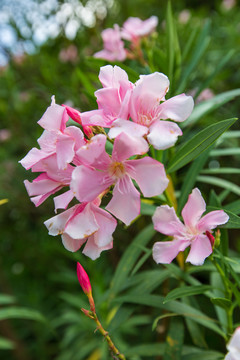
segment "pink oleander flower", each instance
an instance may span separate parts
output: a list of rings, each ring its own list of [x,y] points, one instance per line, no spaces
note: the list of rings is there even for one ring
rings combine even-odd
[[[87,294],[91,293],[92,291],[91,284],[88,275],[82,266],[78,261],[77,264],[77,274],[79,283],[84,293]]]
[[[158,24],[158,19],[156,16],[152,16],[148,19],[144,21],[136,17],[130,17],[124,22],[123,27],[121,31],[121,35],[123,39],[125,39],[134,43],[138,42],[139,39],[152,33],[156,28]]]
[[[239,360],[240,358],[240,327],[238,327],[234,332],[227,346],[228,353],[225,357],[224,360]]]
[[[50,156],[45,159],[41,160],[35,165],[32,166],[32,172],[42,172],[38,177],[34,179],[32,183],[27,180],[24,181],[25,186],[30,197],[32,202],[37,206],[41,205],[49,196],[57,192],[66,186],[69,186],[70,184],[74,167],[67,163],[67,167],[63,170],[58,168],[57,163],[56,154]],[[70,190],[54,198],[55,206],[55,210],[62,208],[66,208],[74,196],[71,190]]]
[[[127,55],[126,51],[124,48],[124,43],[121,39],[121,35],[119,27],[116,23],[113,29],[111,28],[106,29],[102,31],[101,35],[103,40],[104,49],[98,52],[93,55],[94,57],[104,59],[110,61],[123,61],[126,59],[126,55]]]
[[[126,72],[119,67],[115,66],[108,65],[100,68],[99,79],[102,84],[103,88],[96,91],[95,95],[97,99],[98,106],[98,110],[95,110],[81,113],[82,126],[100,126],[108,128],[110,127],[114,120],[118,118],[129,119],[129,108],[128,106],[132,88],[133,88],[133,84],[128,80],[128,76]]]
[[[76,252],[85,242],[86,244],[83,251],[84,254],[94,260],[99,257],[102,251],[105,250],[111,249],[113,245],[112,233],[114,232],[118,222],[106,211],[100,208],[100,200],[97,198],[90,202],[83,202],[82,204],[76,205],[69,209],[55,216],[44,222],[45,225],[49,231],[50,235],[55,236],[61,234],[63,244],[66,249],[72,252]]]
[[[182,132],[178,125],[171,121],[166,121],[166,119],[170,119],[179,122],[186,120],[192,112],[194,104],[192,97],[181,94],[166,100],[165,97],[169,87],[169,80],[164,74],[156,72],[149,75],[140,75],[140,80],[137,81],[131,93],[131,96],[129,102],[129,112],[132,122],[123,118],[119,118],[113,122],[109,134],[110,138],[114,138],[122,132],[124,132],[132,136],[139,137],[145,136],[150,144],[152,144],[155,149],[160,150],[166,149],[174,145],[179,135],[182,135]]]
[[[68,115],[66,109],[59,105],[55,104],[55,100],[52,96],[52,102],[42,117],[38,122],[39,125],[45,129],[38,141],[41,149],[33,148],[29,152],[20,162],[27,170],[31,168],[40,161],[56,154],[57,164],[59,169],[65,169],[69,163],[73,162],[76,150],[80,147],[85,144],[84,136],[81,130],[74,126],[65,127],[68,120]]]
[[[77,167],[72,174],[72,180],[70,187],[77,198],[80,202],[91,201],[96,198],[99,194],[105,191],[112,185],[114,185],[113,196],[106,209],[126,224],[129,225],[133,219],[137,217],[140,213],[140,194],[135,187],[131,179],[135,179],[145,197],[150,197],[161,194],[166,189],[168,182],[163,165],[159,162],[149,157],[143,157],[142,159],[128,160],[131,156],[144,154],[146,149],[144,143],[142,144],[127,135],[123,133],[116,138],[113,146],[112,157],[107,154],[105,150],[106,136],[102,135],[95,136],[87,145],[83,147],[76,153],[80,163],[85,164]]]
[[[157,208],[153,217],[154,228],[165,235],[173,237],[173,241],[164,241],[155,243],[153,247],[153,257],[156,263],[171,263],[180,251],[184,251],[190,245],[190,251],[186,260],[194,265],[202,265],[206,257],[208,257],[212,252],[212,245],[208,235],[206,234],[219,225],[224,224],[228,221],[229,217],[223,210],[212,211],[202,217],[202,215],[206,209],[206,204],[198,188],[195,188],[189,196],[188,200],[182,211],[182,215],[184,222],[184,224],[180,221],[176,215],[174,208],[170,208],[168,205],[164,205]]]

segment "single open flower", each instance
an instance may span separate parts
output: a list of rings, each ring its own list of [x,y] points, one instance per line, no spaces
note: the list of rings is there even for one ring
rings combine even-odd
[[[239,360],[240,358],[240,327],[238,327],[233,334],[227,346],[228,351],[229,351],[224,360]]]
[[[132,42],[132,43],[136,43],[140,40],[139,39],[152,33],[156,28],[158,24],[158,18],[155,16],[151,16],[151,17],[145,20],[141,20],[140,18],[134,17],[130,17],[124,22],[123,27],[121,32],[122,38]]]
[[[153,247],[153,258],[158,263],[170,263],[177,255],[180,251],[184,251],[190,245],[190,251],[186,260],[194,265],[202,265],[206,257],[208,257],[212,252],[212,245],[208,235],[207,234],[213,229],[219,225],[224,224],[228,221],[229,217],[223,210],[212,211],[202,217],[202,215],[206,209],[206,205],[199,189],[195,188],[189,196],[188,200],[182,211],[182,215],[184,222],[184,224],[180,221],[176,215],[174,208],[170,208],[168,205],[164,205],[157,208],[153,216],[153,223],[156,230],[168,236],[174,237],[172,241],[156,242]]]

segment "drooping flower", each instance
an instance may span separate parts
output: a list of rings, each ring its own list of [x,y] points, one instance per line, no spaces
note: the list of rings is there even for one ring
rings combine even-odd
[[[187,119],[191,113],[194,105],[192,97],[181,94],[166,100],[165,97],[169,87],[169,80],[164,74],[156,72],[149,75],[141,75],[131,93],[131,96],[129,102],[129,112],[132,122],[120,117],[112,124],[109,135],[112,139],[123,132],[136,137],[146,136],[149,143],[158,150],[164,150],[174,145],[179,135],[182,135],[182,132],[178,125],[171,121],[166,121],[167,118],[177,122],[181,122]]]
[[[228,353],[225,357],[224,360],[239,360],[240,358],[240,327],[238,327],[234,332],[227,346]]]
[[[112,233],[114,232],[118,222],[106,211],[100,208],[100,200],[97,198],[90,202],[83,202],[82,204],[76,205],[69,209],[55,216],[44,222],[45,225],[49,231],[49,234],[53,236],[61,235],[63,244],[67,250],[74,252],[78,250],[85,242],[86,244],[83,251],[84,254],[94,260],[99,257],[102,251],[105,250],[111,249],[113,245],[112,240]]]
[[[153,217],[154,228],[165,235],[173,237],[173,241],[168,241],[156,242],[153,247],[153,258],[158,263],[170,263],[177,255],[180,251],[184,251],[190,245],[190,251],[186,260],[194,265],[202,265],[206,257],[208,257],[212,252],[212,245],[207,232],[211,233],[211,230],[218,226],[227,222],[229,218],[227,214],[222,210],[218,210],[210,212],[202,217],[202,216],[206,209],[206,204],[198,188],[195,188],[189,196],[188,200],[182,211],[182,215],[184,222],[184,224],[179,220],[175,212],[174,208],[170,208],[168,205],[164,205],[157,208]]]
[[[134,43],[138,42],[139,39],[152,33],[156,28],[158,24],[158,18],[155,16],[151,16],[150,18],[145,20],[141,20],[140,18],[134,17],[130,17],[124,22],[123,27],[121,31],[122,38],[132,42]]]
[[[124,48],[124,43],[121,38],[121,35],[119,27],[116,23],[113,28],[108,28],[102,31],[101,35],[103,40],[104,49],[98,52],[93,55],[94,57],[104,59],[110,61],[124,61],[126,58],[126,51]]]
[[[106,66],[100,68],[99,79],[102,84],[103,88],[96,91],[95,95],[97,99],[98,109],[81,113],[82,126],[100,126],[110,128],[113,121],[119,118],[128,119],[129,117],[129,103],[132,87],[133,89],[133,84],[129,81],[127,73],[124,70],[117,66],[106,65]]]
[[[42,117],[38,122],[39,125],[45,129],[38,141],[41,149],[33,148],[29,152],[20,162],[27,170],[31,168],[40,161],[47,158],[52,155],[56,154],[56,158],[59,169],[64,169],[74,158],[76,150],[81,146],[85,144],[83,133],[80,129],[74,126],[65,127],[68,120],[68,115],[66,109],[59,105],[55,104],[55,100],[53,95],[51,106],[46,111]]]
[[[106,136],[102,135],[95,136],[87,145],[82,147],[77,153],[80,163],[85,164],[77,167],[73,172],[70,186],[78,201],[91,201],[101,193],[105,191],[112,185],[114,185],[113,196],[106,209],[126,224],[129,225],[133,219],[137,217],[140,213],[140,194],[135,187],[132,181],[133,178],[139,186],[144,196],[149,197],[155,196],[160,194],[166,189],[168,182],[163,165],[159,162],[147,156],[141,159],[131,160],[127,160],[132,156],[146,153],[145,142],[141,143],[123,133],[116,138],[113,146],[112,157],[107,154],[105,150]]]

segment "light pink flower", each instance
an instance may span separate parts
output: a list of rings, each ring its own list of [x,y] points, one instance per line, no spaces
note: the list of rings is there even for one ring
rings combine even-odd
[[[99,257],[102,251],[105,250],[111,249],[113,245],[112,240],[112,233],[114,232],[118,222],[106,211],[98,207],[100,204],[100,199],[96,199],[91,202],[85,202],[75,206],[48,220],[44,223],[48,230],[50,235],[55,236],[61,234],[63,244],[68,251],[75,252],[86,242],[83,253],[94,260]]]
[[[206,204],[198,188],[195,188],[189,196],[188,200],[182,211],[182,215],[185,225],[180,221],[176,215],[174,208],[170,208],[168,205],[164,205],[157,208],[153,217],[154,228],[158,231],[168,236],[172,236],[174,240],[155,243],[153,247],[153,258],[158,263],[170,263],[177,255],[180,251],[184,251],[189,245],[191,248],[189,254],[186,260],[194,265],[202,265],[206,257],[208,257],[212,252],[212,248],[210,238],[205,234],[219,225],[224,224],[228,221],[229,217],[223,210],[212,211],[201,218],[206,209]]]
[[[182,131],[175,122],[165,121],[167,118],[177,122],[181,122],[188,118],[192,111],[194,105],[192,97],[181,94],[166,100],[165,97],[169,87],[169,80],[164,74],[156,72],[149,75],[141,75],[132,91],[129,103],[129,113],[133,123],[125,120],[124,118],[120,118],[113,122],[109,135],[112,139],[122,132],[123,132],[136,137],[147,135],[148,142],[153,145],[153,147],[159,150],[167,149],[175,144],[179,135],[182,135]]]
[[[25,186],[30,197],[32,202],[37,206],[41,205],[49,196],[57,192],[64,187],[70,184],[74,167],[68,164],[66,168],[62,170],[58,168],[57,163],[56,155],[52,155],[40,161],[32,167],[32,172],[42,172],[38,177],[34,179],[32,183],[27,180],[24,181]],[[66,208],[71,200],[73,199],[74,195],[71,190],[70,190],[58,196],[54,199],[55,205],[55,209],[62,208]]]
[[[240,358],[240,327],[238,327],[234,332],[227,346],[228,353],[224,359],[225,360],[239,360]]]
[[[149,197],[161,194],[166,189],[168,182],[163,165],[157,161],[149,157],[135,160],[126,160],[135,155],[139,155],[145,152],[144,143],[143,145],[123,133],[116,138],[113,146],[112,157],[107,154],[105,150],[106,137],[103,135],[98,135],[93,138],[90,143],[80,149],[77,153],[80,163],[86,164],[77,167],[73,172],[70,186],[76,197],[80,201],[91,201],[111,186],[115,185],[113,191],[113,196],[106,209],[126,224],[129,225],[133,219],[140,214],[140,194],[135,187],[131,179],[135,179],[145,197]]]
[[[56,154],[57,158],[57,162],[59,169],[63,169],[67,167],[67,164],[73,161],[77,149],[81,146],[85,144],[83,133],[80,129],[74,126],[65,127],[68,120],[68,115],[65,108],[55,103],[54,97],[52,97],[52,102],[42,117],[38,122],[39,125],[45,129],[38,141],[41,149],[33,148],[29,152],[20,162],[27,170],[31,168],[40,161],[52,155]]]
[[[98,52],[93,55],[94,57],[104,59],[110,61],[124,61],[126,58],[126,51],[124,48],[124,43],[121,39],[121,35],[119,27],[116,23],[113,29],[111,28],[106,29],[102,31],[101,36],[102,36],[104,49]]]
[[[158,19],[156,16],[152,16],[148,19],[144,21],[136,17],[130,17],[124,22],[123,27],[121,31],[122,38],[136,43],[140,38],[150,34],[153,32],[158,24]]]
[[[111,127],[112,122],[118,118],[129,119],[129,102],[133,85],[128,79],[128,75],[124,70],[117,66],[108,65],[100,68],[99,79],[103,86],[103,88],[96,91],[95,95],[97,99],[98,106],[98,110],[89,111],[87,112],[81,113],[81,117],[83,126],[94,126]]]

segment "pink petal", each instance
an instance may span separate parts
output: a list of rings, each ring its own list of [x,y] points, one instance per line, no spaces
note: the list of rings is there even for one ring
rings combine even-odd
[[[56,146],[56,142],[59,131],[52,131],[44,130],[42,134],[38,140],[37,139],[38,143],[43,151],[47,153],[51,153],[54,151],[55,153]]]
[[[194,102],[192,97],[190,96],[186,96],[185,94],[181,94],[164,101],[160,106],[161,110],[160,117],[162,119],[171,119],[178,122],[181,122],[185,120],[189,117],[192,112],[194,106]]]
[[[119,119],[118,119],[113,122],[111,127],[107,135],[111,138],[115,138],[120,134],[123,132],[130,136],[138,137],[142,137],[148,133],[148,128],[139,124],[136,123],[129,120]]]
[[[79,211],[75,212],[67,222],[64,231],[65,233],[74,239],[84,239],[98,231],[99,227],[92,211],[91,210],[90,204],[87,204],[83,209],[80,205],[79,207]]]
[[[68,220],[72,215],[76,209],[78,205],[75,206],[51,218],[44,222],[44,224],[47,228],[49,231],[49,235],[55,236],[64,233],[65,226]]]
[[[102,247],[106,246],[112,242],[112,235],[117,225],[117,221],[106,211],[100,208],[93,205],[91,207],[99,227],[99,229],[94,235],[94,240],[97,245],[97,246]]]
[[[82,253],[94,260],[99,257],[102,251],[111,249],[113,247],[113,243],[112,242],[107,245],[103,247],[98,247],[95,242],[95,235],[93,235],[89,237],[87,242]]]
[[[128,83],[129,82],[127,73],[124,70],[117,66],[116,66],[107,65],[100,68],[99,77],[100,82],[101,82],[103,87],[110,87],[119,88],[120,84],[120,82],[124,82]]]
[[[113,116],[117,117],[118,113],[119,113],[121,104],[120,101],[118,89],[114,88],[102,88],[104,89],[100,89],[95,92],[95,97],[96,95],[98,105],[100,109],[103,108],[105,113],[110,113],[111,116]]]
[[[74,150],[74,146],[75,144],[74,139],[66,135],[62,134],[60,135],[59,136],[56,145],[57,162],[59,169],[64,169],[68,166],[66,165],[72,161],[75,154]]]
[[[74,141],[74,151],[77,151],[81,146],[85,145],[84,134],[83,136],[82,130],[75,126],[69,126],[65,129],[64,134],[70,136]]]
[[[178,136],[182,136],[182,132],[178,125],[174,123],[169,121],[165,121],[157,120],[152,123],[149,129],[149,133],[147,136],[147,138],[150,144],[152,144],[155,149],[159,150],[163,150],[173,146],[177,140]]]
[[[106,153],[105,149],[106,141],[106,136],[102,134],[101,134],[94,136],[87,144],[83,146],[77,151],[76,156],[77,160],[82,164],[89,166],[95,167],[100,170],[105,170],[111,162],[110,156]]]
[[[222,210],[215,210],[217,211],[213,211],[207,214],[200,219],[197,225],[197,229],[202,232],[216,228],[219,225],[225,224],[229,219],[229,216]]]
[[[193,189],[191,194],[189,195],[188,200],[184,207],[182,211],[182,216],[184,220],[186,226],[187,226],[191,229],[195,229],[196,226],[199,220],[202,215],[206,210],[206,205],[201,193],[198,188],[194,188],[196,189]]]
[[[185,262],[189,262],[194,265],[202,265],[204,262],[205,258],[209,256],[212,252],[212,248],[211,243],[207,236],[205,235],[199,235],[195,237],[195,238],[191,243],[191,248],[188,256]]]
[[[83,126],[93,126],[110,127],[112,122],[115,119],[110,119],[104,114],[104,110],[102,109],[97,109],[99,110],[94,110],[81,113],[81,117]]]
[[[233,356],[233,358],[230,358],[234,360],[239,358],[240,352],[240,327],[238,327],[234,332],[231,338],[229,343],[227,344],[227,348]]]
[[[79,166],[75,168],[72,174],[72,179],[70,187],[76,197],[80,201],[90,201],[94,200],[94,199],[111,185],[112,185],[113,181],[106,172],[102,172],[88,168],[84,166]]]
[[[55,210],[56,211],[58,209],[66,209],[69,204],[74,197],[74,195],[72,191],[70,190],[54,198]]]
[[[120,88],[120,95],[122,100],[120,109],[117,117],[123,119],[129,119],[129,103],[131,98],[132,90],[133,89],[127,90],[127,91],[125,95],[123,97],[124,91],[125,93],[125,88]]]
[[[28,180],[24,180],[24,184],[27,190],[29,196],[31,196],[42,195],[54,190],[60,186],[62,185],[57,182],[52,180],[53,179],[48,178],[40,180],[39,181],[37,177],[31,184]]]
[[[149,197],[156,196],[162,194],[166,188],[169,182],[165,172],[163,164],[149,157],[145,157],[137,160],[129,160],[125,162],[127,169],[128,174],[136,181],[140,188],[144,196]]]
[[[153,258],[156,263],[162,263],[167,264],[171,263],[174,258],[176,257],[179,252],[183,251],[187,248],[186,247],[190,245],[190,241],[180,240],[171,240],[173,241],[168,241],[156,242],[153,247]]]
[[[27,170],[40,161],[51,155],[51,153],[47,153],[43,151],[36,148],[32,148],[28,153],[23,159],[19,161],[23,167]]]
[[[42,160],[38,163],[32,167],[32,171],[35,172],[46,172],[48,177],[62,184],[63,185],[69,185],[71,180],[72,174],[73,169],[74,171],[74,167],[69,164],[68,163],[66,168],[62,170],[58,168],[57,159],[56,153]]]
[[[185,232],[186,232],[185,227],[181,222],[177,216],[173,207],[170,208],[168,205],[164,205],[157,207],[152,219],[154,225],[154,229],[168,236],[181,237],[183,237]]]
[[[83,245],[86,240],[87,239],[74,239],[72,238],[68,235],[64,233],[62,236],[62,242],[64,246],[68,251],[75,252]]]
[[[109,211],[115,216],[122,221],[128,226],[140,213],[140,195],[134,186],[131,180],[128,176],[125,176],[117,182],[113,190],[113,196],[111,200],[108,204],[106,208]]]
[[[68,122],[68,117],[67,112],[65,108],[59,105],[55,104],[54,104],[49,107],[48,107],[46,111],[42,117],[38,122],[39,125],[45,129],[49,130],[58,130],[63,131],[65,128],[67,120]]]
[[[122,133],[116,137],[113,148],[112,157],[113,161],[116,161],[121,162],[125,160],[134,155],[142,155],[146,153],[146,142],[144,141],[139,141],[139,138],[130,136],[125,133]]]

